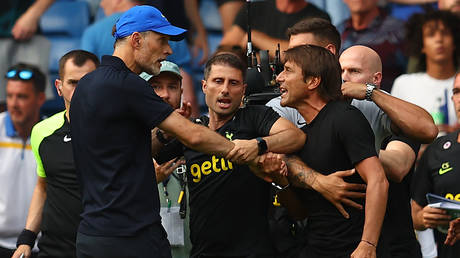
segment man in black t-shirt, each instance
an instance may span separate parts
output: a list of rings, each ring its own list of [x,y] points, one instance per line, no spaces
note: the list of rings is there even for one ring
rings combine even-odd
[[[329,15],[311,3],[304,0],[291,0],[287,1],[279,0],[270,0],[252,3],[251,8],[250,20],[251,24],[251,40],[253,45],[258,49],[265,50],[269,50],[269,54],[273,57],[278,43],[280,43],[281,50],[287,49],[288,43],[286,32],[287,28],[292,26],[299,21],[306,18],[318,17],[326,19],[330,21]],[[220,45],[237,45],[243,48],[247,48],[247,27],[248,23],[247,16],[247,8],[243,7],[240,10],[235,19],[234,24],[229,31],[224,34]]]
[[[192,245],[191,257],[274,257],[274,250],[269,238],[267,217],[270,200],[269,184],[253,174],[247,165],[239,165],[222,158],[185,148],[183,152],[187,165],[187,182],[190,194],[190,230]],[[246,86],[244,79],[245,68],[239,58],[232,54],[219,54],[210,59],[206,65],[202,87],[209,110],[209,117],[205,116],[199,118],[198,122],[226,137],[236,142],[240,139],[254,139],[247,142],[253,151],[241,154],[252,156],[263,154],[268,151],[283,153],[293,152],[300,149],[305,139],[305,135],[290,122],[282,118],[270,108],[263,106],[254,106],[240,107]]]
[[[309,45],[301,45],[285,51],[285,60],[284,71],[276,78],[281,84],[281,105],[296,108],[305,119],[308,125],[302,128],[308,136],[306,143],[303,148],[298,154],[302,160],[292,157],[287,158],[290,181],[294,181],[299,177],[313,177],[311,171],[303,171],[303,161],[313,169],[327,175],[336,171],[345,170],[355,167],[358,172],[345,179],[350,183],[359,184],[367,182],[365,212],[351,208],[347,209],[350,218],[346,220],[332,204],[318,193],[311,190],[294,188],[308,213],[307,236],[308,241],[304,251],[307,257],[360,257],[375,256],[377,243],[385,211],[388,184],[382,167],[376,156],[374,145],[374,137],[370,127],[365,118],[359,110],[340,100],[341,96],[341,70],[337,60],[331,52],[323,48]]]

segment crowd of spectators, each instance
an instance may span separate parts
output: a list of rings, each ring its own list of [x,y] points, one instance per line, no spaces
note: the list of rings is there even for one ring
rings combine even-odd
[[[430,193],[460,202],[460,74],[460,0],[277,0],[255,1],[233,0],[73,0],[85,2],[90,12],[91,23],[83,31],[78,49],[70,49],[59,59],[59,78],[52,78],[49,68],[51,48],[50,39],[41,33],[40,20],[51,6],[64,0],[7,0],[0,15],[0,257],[80,257],[129,255],[134,248],[138,254],[157,252],[160,257],[181,257],[429,257],[452,258],[460,255],[460,222],[443,210],[431,207],[425,196]],[[264,85],[278,83],[273,95],[264,95],[266,106],[250,105],[248,92],[254,93],[256,79]],[[261,50],[268,50],[268,59],[275,61],[279,47],[281,63],[271,66],[272,78],[252,77],[256,71],[265,69]],[[44,114],[40,108],[52,98],[62,102],[63,106]],[[139,90],[125,90],[129,85]]]

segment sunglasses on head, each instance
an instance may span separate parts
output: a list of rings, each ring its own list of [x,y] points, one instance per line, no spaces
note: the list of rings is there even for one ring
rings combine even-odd
[[[6,73],[5,78],[10,79],[15,79],[13,78],[24,80],[30,80],[33,76],[34,74],[32,70],[28,69],[11,69]]]

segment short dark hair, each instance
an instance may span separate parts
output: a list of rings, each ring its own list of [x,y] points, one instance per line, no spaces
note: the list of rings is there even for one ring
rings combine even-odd
[[[240,70],[242,74],[243,80],[245,80],[246,73],[246,69],[245,66],[241,60],[237,55],[228,53],[221,53],[223,54],[219,54],[215,55],[208,60],[205,66],[204,71],[204,76],[205,80],[208,79],[211,69],[212,65],[222,65],[229,66],[236,69]]]
[[[284,60],[285,62],[289,61],[295,63],[302,69],[303,79],[306,81],[308,77],[312,76],[316,77],[320,77],[320,83],[317,89],[321,98],[327,102],[340,99],[342,98],[341,85],[341,67],[336,57],[328,50],[322,47],[311,45],[301,45],[284,51]]]
[[[65,71],[65,65],[68,60],[72,60],[75,65],[79,67],[83,66],[88,60],[92,61],[95,65],[97,67],[100,63],[98,57],[92,53],[84,50],[72,50],[61,57],[59,61],[59,77],[62,79],[64,75]]]
[[[45,90],[46,84],[46,77],[44,73],[36,66],[31,64],[21,63],[19,63],[12,66],[8,69],[8,71],[13,70],[28,70],[32,71],[33,74],[30,80],[31,81],[33,82],[34,88],[37,93],[46,91]],[[18,77],[8,78],[7,80],[22,80]]]
[[[325,19],[321,18],[308,18],[300,21],[295,24],[291,27],[287,29],[287,35],[289,39],[292,35],[296,35],[306,33],[311,33],[320,41],[324,44],[332,44],[335,46],[338,56],[341,46],[341,38],[340,34],[334,25],[329,21]]]
[[[115,48],[117,44],[126,40],[130,35],[127,36],[122,38],[116,38],[115,35],[117,31],[116,26],[116,24],[114,24],[112,28],[112,30],[111,34],[115,39],[115,41],[113,45],[113,48]],[[143,31],[138,33],[141,34],[143,38],[144,37],[149,33],[155,31]]]
[[[245,52],[241,46],[237,45],[219,45],[216,50],[212,56],[213,56],[225,53],[229,54],[233,54],[237,56],[242,62],[245,66],[247,69],[247,57]]]
[[[430,12],[415,14],[406,22],[406,40],[408,51],[411,56],[418,57],[418,62],[417,71],[426,71],[426,55],[422,53],[423,43],[423,26],[429,22],[434,21],[441,21],[445,27],[448,28],[452,36],[455,49],[453,55],[454,64],[457,68],[460,55],[460,18],[449,11],[428,11]]]

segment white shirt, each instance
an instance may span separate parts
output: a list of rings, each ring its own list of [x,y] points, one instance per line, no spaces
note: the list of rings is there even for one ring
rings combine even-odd
[[[9,249],[16,249],[16,242],[17,238],[25,226],[29,207],[31,199],[37,179],[36,168],[36,163],[31,148],[29,138],[25,143],[20,137],[16,136],[10,137],[13,132],[12,127],[11,120],[6,118],[7,111],[0,114],[0,246]]]
[[[404,74],[395,79],[392,89],[391,94],[396,97],[417,105],[423,108],[432,115],[439,111],[442,106],[447,107],[447,116],[449,125],[454,125],[457,123],[457,119],[453,103],[451,98],[454,81],[454,76],[444,80],[439,80],[431,77],[425,73],[414,73],[412,74]]]

